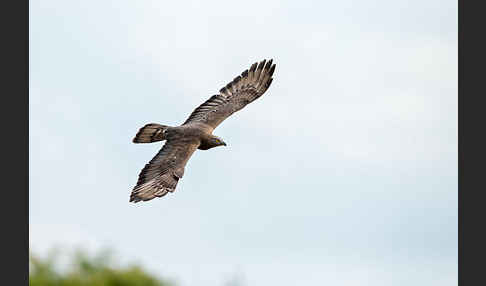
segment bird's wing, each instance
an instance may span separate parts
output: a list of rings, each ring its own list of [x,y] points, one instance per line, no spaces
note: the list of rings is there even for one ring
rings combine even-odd
[[[184,175],[184,168],[187,162],[199,145],[199,141],[196,139],[189,140],[182,138],[167,141],[155,157],[144,167],[139,175],[138,181],[136,185],[133,189],[130,198],[130,202],[148,201],[156,197],[161,197],[175,190],[178,180]]]
[[[269,87],[273,79],[272,76],[275,69],[275,64],[272,65],[272,60],[268,61],[264,60],[259,63],[255,63],[248,69],[238,76],[231,82],[221,89],[219,94],[213,96],[194,110],[189,117],[183,124],[184,125],[198,122],[207,124],[214,129],[223,121],[232,114],[241,109],[261,96]]]

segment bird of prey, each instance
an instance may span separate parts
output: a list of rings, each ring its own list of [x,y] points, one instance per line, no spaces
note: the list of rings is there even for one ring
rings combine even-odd
[[[182,125],[174,127],[153,123],[148,124],[141,128],[133,139],[133,143],[151,143],[166,140],[165,144],[157,154],[141,171],[136,185],[131,192],[130,202],[148,201],[157,197],[162,197],[170,192],[174,192],[178,182],[183,176],[186,163],[196,150],[206,150],[220,146],[226,146],[225,142],[219,137],[212,135],[213,130],[223,121],[231,115],[263,95],[272,83],[275,66],[271,61],[264,60],[259,63],[255,63],[220,90],[218,94],[212,96],[194,110]]]

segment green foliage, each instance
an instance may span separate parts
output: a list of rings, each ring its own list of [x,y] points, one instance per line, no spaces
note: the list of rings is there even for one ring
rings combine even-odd
[[[30,262],[29,285],[32,286],[172,286],[169,282],[162,280],[148,273],[139,266],[135,265],[124,267],[116,267],[112,261],[111,252],[102,252],[93,257],[88,256],[84,251],[79,250],[71,257],[70,266],[66,271],[60,271],[57,266],[57,261],[59,257],[57,252],[53,252],[46,258],[42,259],[35,255],[30,254]]]

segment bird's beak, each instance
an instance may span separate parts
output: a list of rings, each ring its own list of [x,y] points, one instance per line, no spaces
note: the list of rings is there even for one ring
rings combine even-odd
[[[222,144],[223,146],[227,146],[227,145],[223,140]]]

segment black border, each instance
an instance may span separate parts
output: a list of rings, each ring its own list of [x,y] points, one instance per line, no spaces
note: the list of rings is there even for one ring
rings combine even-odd
[[[462,249],[463,239],[463,221],[462,223],[463,216],[462,212],[463,208],[463,194],[461,186],[463,182],[464,171],[463,166],[463,142],[464,138],[463,133],[464,131],[463,126],[464,122],[463,118],[464,114],[463,95],[463,80],[464,72],[463,70],[464,66],[463,55],[464,19],[464,2],[458,0],[458,285],[464,285],[467,283],[464,278]]]
[[[29,254],[28,183],[28,98],[29,75],[28,64],[29,50],[28,33],[29,19],[28,0],[4,1],[0,7],[1,14],[0,21],[3,33],[1,38],[2,56],[2,94],[1,98],[2,106],[1,118],[3,153],[7,161],[2,160],[3,172],[3,182],[9,185],[2,185],[2,202],[0,215],[2,219],[1,235],[2,239],[2,256],[4,263],[2,269],[2,285],[28,285]]]
[[[484,147],[486,146],[484,121],[485,107],[483,100],[486,94],[483,85],[485,75],[484,71],[485,61],[484,27],[483,18],[484,11],[477,1],[462,1],[458,1],[459,12],[458,17],[458,113],[458,187],[458,263],[459,285],[485,285],[484,270],[484,244],[486,240],[486,236],[484,233],[485,201],[479,197],[486,191],[484,180]],[[466,173],[464,167],[466,159],[465,152],[469,155],[466,160],[469,166]]]

